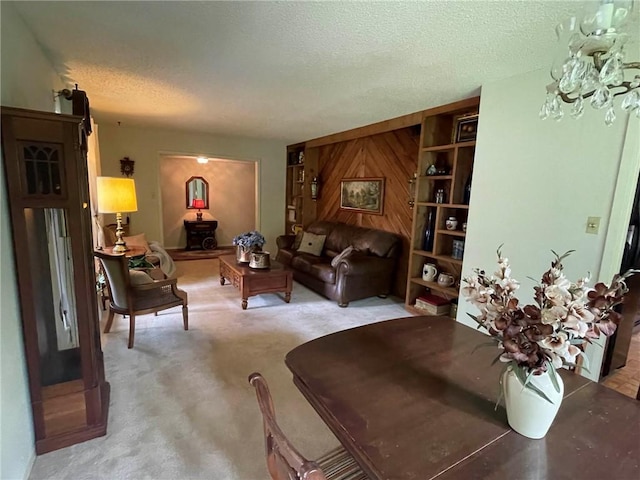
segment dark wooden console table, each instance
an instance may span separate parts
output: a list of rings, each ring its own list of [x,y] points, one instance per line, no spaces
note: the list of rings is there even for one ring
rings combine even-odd
[[[565,386],[565,397],[553,425],[544,439],[533,441],[510,430],[504,407],[495,408],[501,365],[490,366],[497,349],[477,347],[488,340],[485,335],[445,317],[426,317],[422,316],[385,321],[335,333],[301,345],[287,354],[285,362],[292,372],[295,384],[344,446],[351,453],[371,479],[524,479],[614,478],[623,479],[640,478],[640,403],[621,394],[566,370],[560,370]]]
[[[189,250],[193,247],[204,249],[214,249],[217,247],[216,230],[219,223],[215,220],[194,221],[184,220],[184,224],[187,236],[186,250]]]

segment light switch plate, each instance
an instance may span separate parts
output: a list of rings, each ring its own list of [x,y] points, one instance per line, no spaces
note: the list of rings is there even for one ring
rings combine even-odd
[[[591,234],[597,234],[599,230],[600,223],[601,217],[588,217],[587,220],[586,233]]]

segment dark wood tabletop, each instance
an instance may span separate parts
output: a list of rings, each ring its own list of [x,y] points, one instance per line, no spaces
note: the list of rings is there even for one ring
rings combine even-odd
[[[565,398],[550,433],[542,440],[530,440],[509,429],[504,406],[494,407],[499,391],[498,379],[502,365],[490,366],[497,353],[496,347],[481,347],[490,337],[445,317],[411,317],[377,323],[329,335],[301,345],[287,354],[286,363],[293,374],[296,385],[337,437],[352,454],[372,479],[487,478],[491,479],[604,478],[591,473],[606,472],[609,478],[625,479],[640,478],[640,403],[565,370],[561,371],[565,386]]]

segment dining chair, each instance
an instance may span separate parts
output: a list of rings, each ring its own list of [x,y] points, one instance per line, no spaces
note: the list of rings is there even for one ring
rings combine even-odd
[[[262,414],[264,427],[267,467],[272,480],[368,480],[368,478],[351,455],[342,447],[335,448],[314,461],[305,459],[289,441],[276,422],[275,412],[271,395],[266,381],[262,375],[256,372],[249,375],[249,383],[255,388],[258,402]]]
[[[128,348],[132,348],[134,344],[135,328],[135,319],[137,315],[155,313],[177,306],[182,306],[183,325],[184,330],[188,330],[188,298],[186,292],[177,288],[177,279],[173,278],[157,280],[141,272],[130,272],[125,254],[114,255],[94,250],[94,256],[100,260],[105,276],[108,291],[109,311],[104,333],[109,333],[116,313],[129,316],[129,329]],[[136,277],[142,277],[142,280],[136,280],[135,284],[132,283],[132,275]]]

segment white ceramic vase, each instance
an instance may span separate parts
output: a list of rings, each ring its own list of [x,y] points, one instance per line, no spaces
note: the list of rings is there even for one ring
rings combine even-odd
[[[510,365],[502,377],[502,385],[509,424],[513,430],[526,437],[534,439],[539,439],[545,436],[553,422],[563,399],[564,387],[562,380],[559,374],[555,371],[560,391],[556,391],[549,372],[532,376],[530,382],[543,392],[553,403],[547,401],[529,388],[525,388],[514,372]]]

